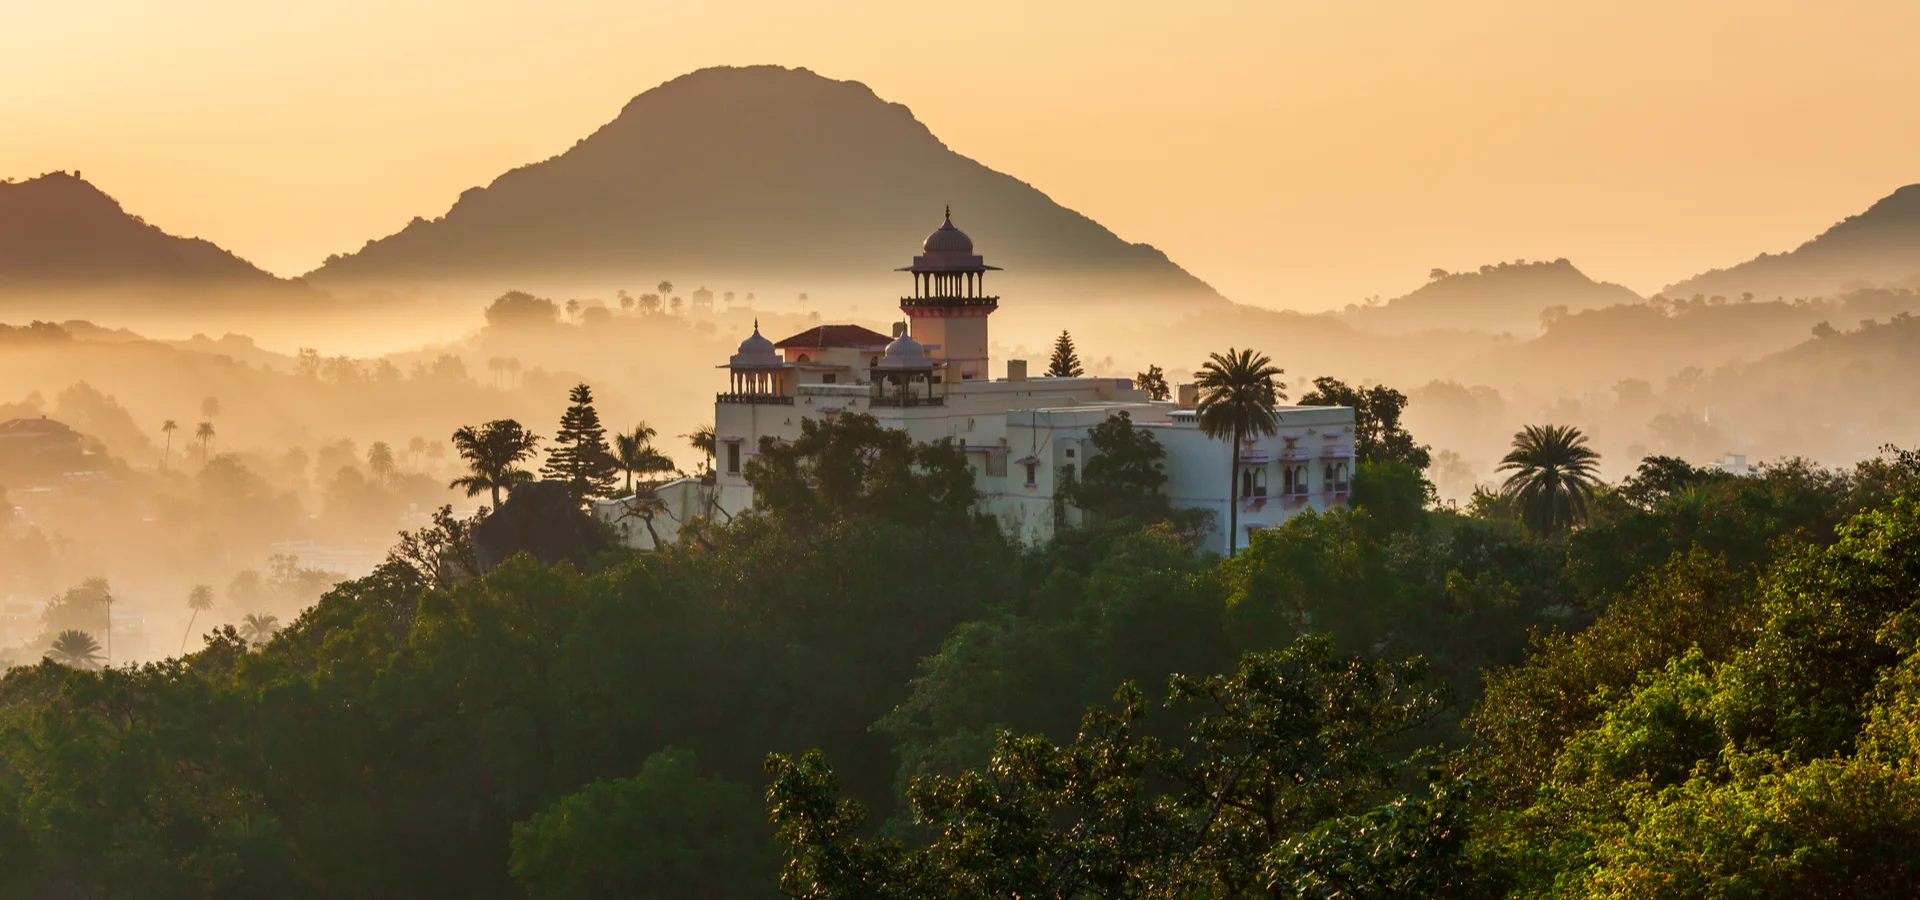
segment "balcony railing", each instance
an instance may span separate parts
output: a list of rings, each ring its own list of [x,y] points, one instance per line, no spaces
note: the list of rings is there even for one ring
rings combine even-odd
[[[731,404],[793,405],[795,400],[792,396],[758,393],[732,393],[725,392],[716,394],[716,403]]]
[[[992,296],[988,297],[902,297],[900,303],[902,308],[932,307],[997,307],[999,297]]]
[[[1294,448],[1290,447],[1279,450],[1276,454],[1279,459],[1286,461],[1305,461],[1312,458],[1310,451],[1304,448]]]

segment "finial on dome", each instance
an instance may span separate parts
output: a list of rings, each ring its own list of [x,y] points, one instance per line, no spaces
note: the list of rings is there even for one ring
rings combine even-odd
[[[948,223],[950,223],[951,217],[951,207],[949,203],[945,209],[945,218]]]
[[[758,320],[756,315],[753,321],[754,332],[758,334]]]

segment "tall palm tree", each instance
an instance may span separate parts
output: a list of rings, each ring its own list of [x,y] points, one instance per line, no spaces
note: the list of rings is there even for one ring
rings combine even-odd
[[[181,644],[181,653],[184,654],[184,646],[190,636],[199,613],[211,609],[214,604],[213,590],[211,586],[203,584],[192,586],[188,594],[187,603],[192,613]]]
[[[195,436],[202,441],[202,449],[203,463],[210,458],[210,440],[215,434],[215,428],[211,421],[203,421],[196,427]]]
[[[176,421],[171,419],[166,419],[161,428],[166,437],[166,441],[165,450],[163,454],[163,470],[168,468],[170,457],[171,436],[179,427]]]
[[[657,285],[657,289],[661,297],[666,297],[671,295],[674,288],[673,283],[669,280],[664,280]]]
[[[257,646],[264,644],[280,629],[277,617],[271,614],[249,614],[243,617],[239,633],[250,645]]]
[[[105,653],[107,665],[111,666],[111,644],[112,630],[111,609],[116,600],[109,590],[106,580],[98,578],[91,578],[82,584],[94,588],[97,599],[105,608],[106,616],[105,641]]]
[[[422,452],[427,449],[428,443],[424,437],[416,436],[409,440],[408,447],[412,466],[416,471],[419,467],[419,458]]]
[[[532,456],[540,437],[526,430],[516,420],[504,419],[487,422],[478,428],[464,425],[453,433],[452,441],[459,454],[467,463],[470,474],[453,480],[448,487],[463,489],[470,498],[484,491],[491,491],[494,510],[500,507],[502,489],[534,480],[533,472],[520,468],[518,464]]]
[[[1526,525],[1540,535],[1550,538],[1586,520],[1588,502],[1598,482],[1597,467],[1600,455],[1588,446],[1586,436],[1575,427],[1554,425],[1536,426],[1529,425],[1514,436],[1513,448],[1503,459],[1497,470],[1511,472],[1502,485],[1501,493],[1514,500]]]
[[[652,440],[658,432],[643,422],[636,426],[631,432],[615,434],[613,456],[617,467],[627,475],[627,493],[632,496],[634,489],[634,475],[670,471],[675,467],[672,460],[659,453],[652,445]]]
[[[1230,439],[1232,451],[1228,497],[1229,505],[1229,556],[1237,552],[1237,517],[1239,502],[1235,494],[1238,487],[1241,445],[1244,438],[1251,435],[1270,436],[1277,432],[1278,418],[1275,408],[1286,397],[1274,379],[1285,374],[1284,370],[1274,366],[1269,357],[1251,350],[1230,349],[1226,355],[1213,353],[1195,375],[1200,394],[1197,410],[1198,426],[1209,437]]]
[[[75,629],[61,631],[52,643],[46,656],[55,662],[75,669],[90,669],[99,665],[100,644],[88,633]]]

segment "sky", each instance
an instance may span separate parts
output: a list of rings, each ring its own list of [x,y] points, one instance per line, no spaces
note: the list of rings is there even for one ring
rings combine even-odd
[[[1290,0],[1251,2],[765,2],[335,0],[327,4],[122,0],[61,4],[0,0],[0,20],[14,39],[0,59],[0,178],[76,169],[132,212],[173,233],[204,237],[280,275],[296,275],[421,216],[442,215],[459,193],[515,166],[561,153],[647,88],[706,65],[776,63],[861,82],[911,110],[954,150],[1022,179],[1132,241],[1151,243],[1237,301],[1312,311],[1407,292],[1434,267],[1460,269],[1503,260],[1568,258],[1591,275],[1648,293],[1695,273],[1789,248],[1920,176],[1920,74],[1911,51],[1920,9],[1912,0],[1685,2]]]

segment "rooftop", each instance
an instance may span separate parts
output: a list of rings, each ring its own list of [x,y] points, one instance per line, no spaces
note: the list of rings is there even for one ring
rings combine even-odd
[[[820,325],[789,337],[774,344],[776,349],[812,349],[846,347],[885,347],[893,338],[858,325],[842,324],[838,325]]]

